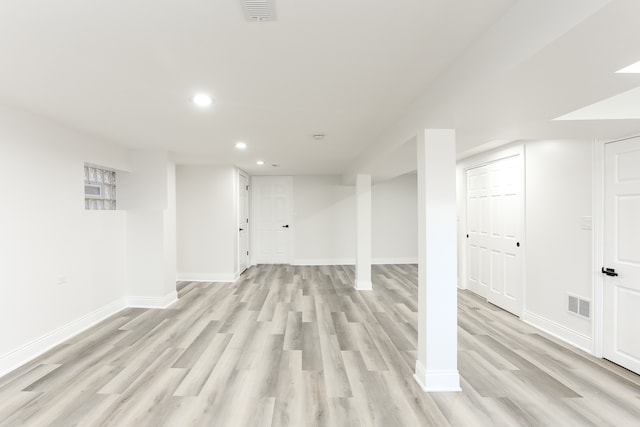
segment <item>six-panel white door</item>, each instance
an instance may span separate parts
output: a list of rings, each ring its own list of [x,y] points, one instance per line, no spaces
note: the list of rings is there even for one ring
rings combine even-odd
[[[604,269],[613,269],[604,276],[604,357],[640,374],[640,137],[627,140],[606,144],[604,176],[605,181],[604,216]]]
[[[490,302],[516,315],[521,315],[522,307],[522,285],[523,267],[521,242],[523,225],[522,182],[522,158],[518,155],[467,170],[467,287],[474,292],[486,298]]]
[[[252,181],[252,218],[254,223],[253,232],[254,237],[252,246],[255,252],[255,263],[264,264],[287,264],[291,262],[292,246],[293,194],[293,178],[289,176],[253,176]]]

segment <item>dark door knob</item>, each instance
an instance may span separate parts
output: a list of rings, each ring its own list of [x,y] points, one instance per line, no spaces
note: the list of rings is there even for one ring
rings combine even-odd
[[[615,271],[615,269],[611,268],[606,268],[602,267],[601,272],[606,275],[609,276],[615,277],[619,275]]]
[[[289,228],[289,227],[288,223],[287,225],[283,225],[282,228]]]
[[[239,228],[239,231],[244,231],[244,229],[243,228]]]

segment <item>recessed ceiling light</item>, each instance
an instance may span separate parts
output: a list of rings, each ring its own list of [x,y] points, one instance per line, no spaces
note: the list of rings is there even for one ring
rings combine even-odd
[[[617,73],[640,73],[640,61],[637,62],[626,67],[616,72]]]
[[[264,165],[265,162],[261,160],[259,160],[255,162],[257,163],[255,164],[260,165]]]
[[[315,140],[321,140],[325,138],[327,136],[324,134],[319,133],[317,134],[313,134],[312,137]]]
[[[241,150],[243,150],[247,148],[247,144],[244,142],[238,142],[235,144],[235,148]]]
[[[211,97],[209,95],[200,93],[202,94],[197,94],[193,96],[192,100],[197,106],[204,107],[211,105],[212,101]]]

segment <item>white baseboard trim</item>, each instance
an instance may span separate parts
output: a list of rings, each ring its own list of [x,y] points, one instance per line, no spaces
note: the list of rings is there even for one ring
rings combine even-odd
[[[414,378],[425,392],[450,392],[461,391],[459,373],[457,370],[445,371],[427,371],[419,361],[416,361],[416,364]]]
[[[344,259],[295,259],[292,264],[296,266],[309,266],[342,265],[355,265],[355,259],[351,258],[346,258]]]
[[[339,259],[297,259],[293,261],[292,265],[301,266],[314,266],[337,265],[355,265],[355,259],[351,258],[343,258]],[[399,257],[397,258],[374,258],[372,261],[372,265],[401,264],[418,264],[418,258],[404,257]]]
[[[126,297],[126,302],[128,307],[142,308],[146,308],[163,309],[167,308],[173,304],[178,301],[178,296],[176,290],[162,297],[148,297],[130,296]]]
[[[543,331],[590,354],[593,354],[593,338],[573,330],[565,326],[529,311],[525,310],[522,317],[522,321]]]
[[[237,272],[229,274],[205,273],[177,273],[177,281],[200,282],[208,282],[229,283],[233,283],[237,281],[240,275]]]
[[[369,281],[365,280],[356,280],[354,284],[355,285],[355,289],[361,291],[369,291],[373,289],[372,287],[372,283],[369,279]]]
[[[375,258],[372,260],[372,264],[377,265],[400,264],[418,264],[418,258],[408,257],[399,257],[397,258]]]
[[[127,307],[125,299],[121,299],[115,301],[89,313],[28,343],[19,348],[0,356],[0,377],[38,357],[54,347],[75,336]]]
[[[487,298],[486,293],[487,293],[487,289],[482,289],[482,287],[477,285],[471,285],[467,287],[466,288],[466,289],[472,292],[476,295],[480,297],[485,299]]]
[[[81,333],[113,315],[129,307],[166,309],[179,300],[176,290],[163,297],[141,297],[129,296],[113,302],[85,315],[30,342],[18,348],[0,356],[0,377],[1,377],[40,356],[51,349]]]

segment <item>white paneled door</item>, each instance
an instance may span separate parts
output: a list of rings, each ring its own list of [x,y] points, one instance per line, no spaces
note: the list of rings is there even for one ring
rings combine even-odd
[[[605,163],[604,234],[604,265],[601,270],[604,277],[604,357],[640,374],[640,138],[634,138],[605,145]]]
[[[249,257],[249,186],[248,177],[241,173],[239,176],[239,191],[238,195],[239,207],[238,213],[239,241],[239,272],[242,273],[250,266]]]
[[[522,295],[523,260],[521,243],[523,225],[522,180],[523,172],[521,155],[518,155],[490,163],[490,164],[467,170],[467,287],[474,292],[486,298],[490,302],[516,315],[521,315]]]
[[[253,209],[252,216],[254,224],[253,232],[254,238],[252,246],[255,252],[254,262],[261,264],[286,264],[291,262],[292,248],[293,192],[293,177],[287,176],[254,176],[252,180],[252,202]]]

